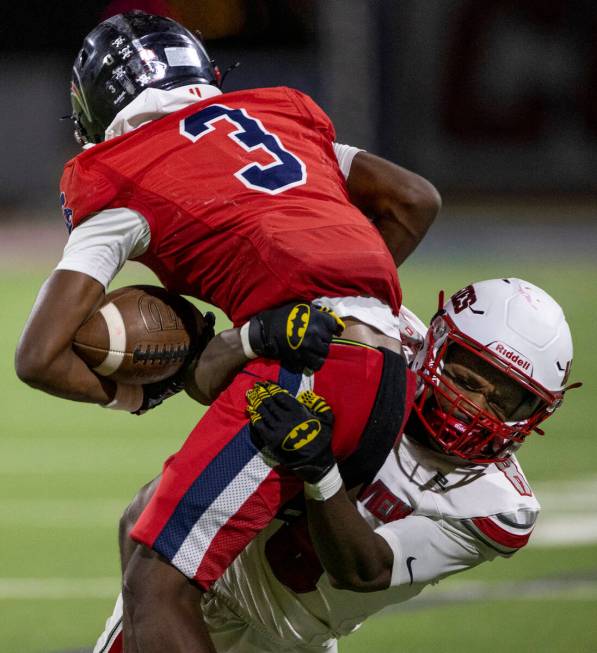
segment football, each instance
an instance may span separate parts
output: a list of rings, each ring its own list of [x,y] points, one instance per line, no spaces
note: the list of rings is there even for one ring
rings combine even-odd
[[[73,341],[74,351],[98,374],[119,382],[134,384],[143,384],[161,381],[176,373],[182,366],[193,344],[199,339],[207,324],[201,313],[187,300],[160,287],[146,286],[125,286],[107,294],[103,303],[78,330]]]

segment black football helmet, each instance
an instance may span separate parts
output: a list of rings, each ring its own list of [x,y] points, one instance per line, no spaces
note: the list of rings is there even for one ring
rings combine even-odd
[[[114,16],[101,23],[88,34],[74,64],[71,86],[72,117],[75,125],[75,137],[80,144],[103,142],[105,131],[118,112],[127,105],[146,88],[157,88],[167,90],[193,83],[219,84],[220,72],[210,59],[200,40],[180,24],[170,19],[136,10]]]

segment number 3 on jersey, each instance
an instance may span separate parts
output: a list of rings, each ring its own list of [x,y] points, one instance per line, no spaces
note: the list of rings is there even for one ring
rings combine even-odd
[[[214,122],[225,119],[238,128],[227,135],[248,153],[260,148],[268,152],[275,159],[272,163],[265,165],[254,162],[250,163],[236,172],[234,176],[249,188],[270,194],[277,194],[306,183],[307,177],[305,164],[301,159],[284,148],[277,136],[267,131],[259,120],[252,117],[242,108],[234,109],[215,103],[180,121],[180,133],[194,143],[215,130]]]

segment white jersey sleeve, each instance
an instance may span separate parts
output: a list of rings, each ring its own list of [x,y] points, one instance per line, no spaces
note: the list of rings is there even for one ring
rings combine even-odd
[[[333,143],[333,146],[339,166],[346,180],[348,178],[353,159],[356,154],[362,150],[358,148],[343,144]]]
[[[136,258],[146,251],[150,241],[150,231],[148,223],[140,213],[126,208],[116,208],[102,211],[91,217],[73,230],[67,242],[62,259],[55,268],[86,273],[107,287],[127,260]]]
[[[435,520],[419,515],[412,515],[403,519],[388,523],[378,528],[376,532],[386,540],[394,555],[391,582],[391,587],[418,585],[424,585],[435,582],[449,575],[475,566],[498,555],[497,551],[482,545],[474,535],[450,520]]]

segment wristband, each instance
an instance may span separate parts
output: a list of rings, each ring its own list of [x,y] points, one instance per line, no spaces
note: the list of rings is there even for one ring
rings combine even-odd
[[[102,406],[104,408],[115,410],[124,410],[129,412],[133,412],[139,409],[143,403],[144,395],[143,386],[121,383],[116,383],[116,392],[112,401]]]
[[[343,482],[337,464],[335,464],[325,475],[321,480],[316,483],[304,483],[304,492],[305,498],[320,501],[324,501],[335,495],[341,489]]]
[[[249,334],[249,330],[250,322],[246,322],[240,329],[240,335],[242,348],[245,356],[249,359],[255,359],[259,356],[255,353],[250,344]]]

